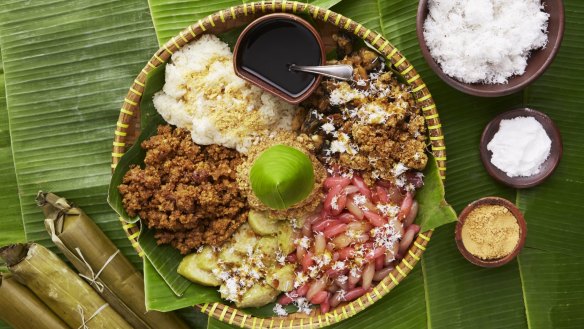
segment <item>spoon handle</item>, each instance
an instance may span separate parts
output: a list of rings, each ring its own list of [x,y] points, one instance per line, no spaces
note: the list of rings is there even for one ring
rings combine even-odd
[[[311,66],[303,66],[291,64],[289,68],[291,70],[312,73],[330,77],[335,78],[341,80],[351,80],[353,77],[353,67],[350,65],[341,64],[339,65]]]

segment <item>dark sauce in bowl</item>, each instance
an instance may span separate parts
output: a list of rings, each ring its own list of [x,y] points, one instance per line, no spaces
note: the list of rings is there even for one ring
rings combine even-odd
[[[303,65],[323,65],[323,51],[316,32],[303,21],[296,17],[291,18],[280,14],[276,16],[262,18],[243,32],[236,46],[235,63],[238,75],[259,86],[292,102],[301,97],[318,83],[319,77],[313,74],[293,71],[289,71],[290,64]]]

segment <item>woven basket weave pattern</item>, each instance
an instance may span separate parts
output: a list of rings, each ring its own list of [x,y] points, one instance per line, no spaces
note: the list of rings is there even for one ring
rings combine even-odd
[[[378,33],[368,29],[346,17],[322,8],[294,1],[262,1],[232,7],[210,15],[189,26],[167,42],[156,52],[134,81],[125,98],[116,126],[112,156],[112,168],[113,170],[126,150],[134,143],[140,132],[140,111],[139,106],[148,72],[168,61],[173,53],[199,36],[206,33],[217,34],[250,22],[259,16],[275,12],[300,13],[310,14],[315,20],[323,21],[350,32],[365,40],[379,50],[409,84],[416,99],[423,112],[427,125],[431,149],[436,160],[441,178],[445,178],[446,164],[446,151],[438,113],[433,99],[427,87],[415,69],[397,49]],[[391,273],[367,294],[356,300],[336,308],[325,314],[314,311],[311,315],[293,314],[286,317],[258,318],[221,303],[198,305],[201,311],[222,321],[245,328],[313,328],[327,326],[341,321],[363,310],[374,303],[388,293],[404,279],[420,259],[432,235],[432,230],[419,234],[407,254]],[[132,244],[142,258],[143,253],[138,243],[139,226],[123,222],[123,226]]]

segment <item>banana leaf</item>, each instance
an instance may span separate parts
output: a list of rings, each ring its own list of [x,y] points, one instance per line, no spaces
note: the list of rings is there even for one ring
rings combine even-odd
[[[452,243],[454,226],[450,224],[437,229],[421,264],[390,294],[365,311],[337,326],[341,328],[425,328],[497,327],[522,328],[578,328],[584,321],[583,253],[577,242],[582,235],[583,164],[582,128],[584,75],[581,56],[584,50],[584,3],[576,0],[566,0],[566,31],[562,47],[553,65],[536,83],[523,92],[501,98],[487,99],[467,96],[447,86],[428,67],[420,54],[415,33],[416,1],[394,0],[344,0],[332,9],[384,34],[403,52],[421,74],[437,102],[446,136],[448,163],[446,197],[458,212],[477,197],[496,195],[517,201],[526,215],[529,231],[527,244],[517,261],[499,269],[483,270],[465,262]],[[133,78],[157,47],[156,39],[165,40],[183,27],[231,3],[186,0],[165,2],[140,0],[67,2],[53,0],[40,2],[5,2],[0,7],[0,46],[5,64],[12,145],[14,157],[12,185],[6,185],[2,175],[0,194],[13,197],[0,201],[4,210],[14,205],[16,189],[23,208],[15,207],[14,216],[3,216],[0,226],[23,229],[11,239],[35,239],[46,245],[48,238],[42,230],[42,217],[32,201],[38,189],[50,189],[74,200],[90,214],[122,250],[138,266],[140,261],[126,240],[114,215],[104,201],[108,181],[111,137],[121,101]],[[519,192],[499,185],[487,176],[480,162],[477,147],[480,134],[485,124],[498,113],[525,104],[546,112],[560,127],[564,140],[564,156],[555,174],[542,186]],[[187,312],[196,328],[204,328],[204,318],[197,312]],[[158,31],[168,29],[166,37],[156,36],[153,25]],[[1,138],[0,150],[9,145]],[[11,193],[4,186],[14,186]],[[6,237],[2,229],[0,240]],[[0,112],[0,123],[5,122]]]
[[[10,106],[8,113],[2,96],[0,100],[0,185],[0,205],[4,211],[0,224],[0,241],[4,244],[28,241],[35,241],[56,251],[43,227],[44,217],[39,209],[35,209],[34,196],[41,189],[49,189],[74,201],[88,213],[135,267],[141,270],[142,265],[140,259],[128,241],[117,217],[106,202],[107,188],[111,174],[111,142],[120,106],[128,87],[148,59],[158,47],[147,0],[128,0],[122,1],[94,0],[66,1],[49,0],[32,2],[4,1],[0,7],[0,45],[5,72],[2,81],[6,80],[6,98]],[[197,325],[205,325],[206,321],[198,316]],[[6,133],[10,117],[10,135]]]
[[[150,9],[158,40],[161,45],[176,35],[187,26],[211,14],[224,9],[244,3],[250,3],[254,1],[238,0],[217,0],[213,1],[199,0],[180,1],[170,0],[149,0]],[[298,1],[301,2],[307,2],[325,8],[329,8],[342,1],[340,0],[314,0],[310,1]]]
[[[8,116],[6,104],[4,74],[1,52],[0,55],[0,186],[2,186],[0,193],[0,204],[3,205],[4,211],[3,215],[4,219],[0,221],[0,245],[11,243],[26,242],[26,236],[23,224],[20,218],[20,201],[18,195],[18,188],[15,171],[12,150]]]
[[[0,274],[0,318],[11,324],[14,328],[21,329],[27,329],[31,327],[42,329],[69,329],[70,327],[56,314],[45,304],[29,289],[17,281],[12,275]]]
[[[7,219],[0,224],[2,228],[0,232],[5,232],[0,237],[0,245],[7,244],[12,242],[16,243],[26,241],[22,224],[20,220],[20,202],[17,193],[17,185],[12,154],[11,142],[8,121],[8,116],[6,104],[4,74],[1,53],[0,51],[0,146],[0,151],[2,155],[0,158],[0,182],[5,187],[0,192],[0,204],[12,210],[12,215],[6,216]],[[0,319],[0,329],[9,329],[10,327]]]
[[[128,86],[145,62],[157,48],[156,40],[146,0],[131,0],[120,2],[86,0],[82,1],[40,1],[28,4],[23,2],[4,2],[0,8],[0,35],[5,74],[7,99],[9,104],[10,127],[16,175],[18,179],[18,195],[23,208],[19,217],[2,224],[22,226],[27,240],[33,240],[53,249],[48,234],[43,231],[43,215],[35,206],[34,198],[39,189],[49,189],[73,200],[91,216],[108,236],[134,264],[138,265],[139,259],[120,228],[119,220],[107,205],[105,197],[110,176],[111,140],[120,105]],[[14,203],[2,203],[3,207]]]

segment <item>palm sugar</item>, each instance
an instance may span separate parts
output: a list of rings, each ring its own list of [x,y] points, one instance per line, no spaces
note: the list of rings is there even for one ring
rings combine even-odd
[[[498,259],[511,254],[519,242],[520,238],[520,228],[516,218],[506,207],[498,205],[484,205],[476,208],[469,213],[462,227],[462,241],[466,249],[475,256],[484,260]]]

